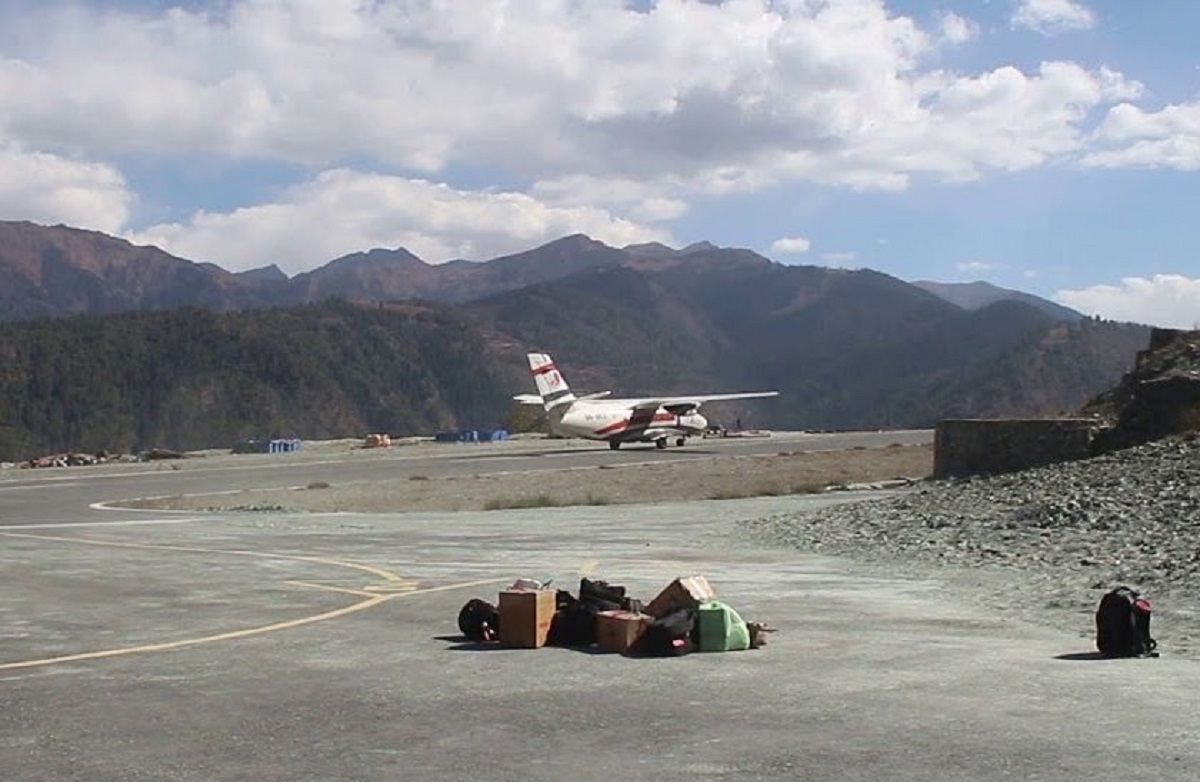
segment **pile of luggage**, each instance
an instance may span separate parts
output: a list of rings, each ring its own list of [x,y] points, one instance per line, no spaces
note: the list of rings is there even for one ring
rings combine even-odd
[[[746,622],[733,608],[718,600],[709,581],[701,575],[677,578],[647,604],[628,595],[625,588],[599,580],[581,579],[577,596],[566,590],[555,590],[531,580],[521,579],[499,594],[498,606],[478,598],[468,601],[459,612],[458,628],[469,641],[496,642],[509,647],[536,648],[547,645],[574,648],[596,647],[605,651],[644,656],[679,656],[695,651],[733,651],[761,647],[772,629],[759,622]]]

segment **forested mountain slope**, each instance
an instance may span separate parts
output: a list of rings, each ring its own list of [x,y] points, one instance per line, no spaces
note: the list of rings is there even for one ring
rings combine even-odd
[[[134,451],[154,447],[177,449],[229,447],[241,439],[280,437],[321,438],[360,436],[368,432],[429,433],[448,427],[499,425],[509,408],[501,369],[471,325],[442,307],[423,305],[366,308],[331,302],[288,310],[261,310],[244,313],[214,313],[198,309],[0,324],[0,459],[18,459],[63,449]]]

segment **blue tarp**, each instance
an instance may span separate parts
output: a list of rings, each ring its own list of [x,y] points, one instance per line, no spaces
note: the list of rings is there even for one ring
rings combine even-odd
[[[456,432],[440,432],[435,435],[435,442],[468,442],[472,443],[507,440],[509,436],[508,431],[503,429],[485,430],[470,429]]]

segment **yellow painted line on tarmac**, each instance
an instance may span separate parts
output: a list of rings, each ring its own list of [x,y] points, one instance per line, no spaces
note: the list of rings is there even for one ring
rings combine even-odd
[[[282,583],[291,586],[295,586],[303,588],[333,592],[367,598],[378,596],[378,593],[374,593],[361,590],[357,590],[329,584],[296,580],[287,580]]]
[[[502,583],[507,583],[511,580],[508,578],[494,578],[467,582],[463,582],[415,590],[410,592],[391,595],[390,597],[408,597],[445,591],[449,591],[471,587]]]
[[[383,584],[371,584],[364,587],[364,591],[369,594],[401,594],[416,591],[419,586],[419,582],[415,581],[403,581],[399,582],[390,582]]]
[[[225,632],[212,635],[174,641],[65,655],[40,659],[6,663],[0,663],[0,671],[13,670],[139,654],[166,651],[243,638],[291,629],[344,616],[369,609],[394,599],[424,594],[461,589],[489,584],[500,583],[508,579],[488,579],[477,581],[457,583],[416,590],[410,592],[375,595],[352,605],[314,615],[252,628]]]
[[[343,616],[368,609],[388,600],[394,596],[382,595],[366,599],[353,605],[315,615],[253,628],[231,631],[202,637],[152,644],[73,654],[27,661],[0,664],[0,671],[19,669],[145,653],[165,651],[204,644],[237,639],[289,629]]]
[[[256,627],[230,631],[194,638],[64,655],[33,660],[0,663],[0,671],[20,669],[128,655],[165,651],[281,631],[344,616],[371,608],[396,598],[496,583],[507,579],[490,579],[419,589],[418,583],[386,569],[364,563],[316,556],[280,554],[242,550],[228,550],[199,547],[107,541],[90,538],[2,532],[3,537],[153,551],[168,551],[295,561],[350,568],[378,577],[384,583],[369,585],[360,591],[310,582],[284,582],[357,596],[364,599],[352,605],[314,615]]]
[[[111,541],[82,537],[57,536],[25,533],[2,532],[0,536],[27,539],[140,550],[211,554],[306,562],[350,568],[369,573],[386,582],[405,582],[404,578],[396,573],[365,563],[305,555],[280,554],[238,549],[231,550],[159,544],[151,544]]]

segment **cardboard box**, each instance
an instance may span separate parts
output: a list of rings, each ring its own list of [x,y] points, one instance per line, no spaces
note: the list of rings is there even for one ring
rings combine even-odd
[[[622,611],[604,611],[596,614],[596,634],[598,646],[603,650],[624,653],[638,640],[653,618],[644,614]]]
[[[499,631],[500,641],[503,646],[525,648],[539,648],[545,645],[555,611],[555,591],[548,589],[539,590],[500,591],[498,609],[500,626]]]
[[[703,575],[677,578],[655,597],[645,609],[646,613],[656,618],[661,617],[681,608],[697,609],[700,604],[716,598],[715,591]]]

